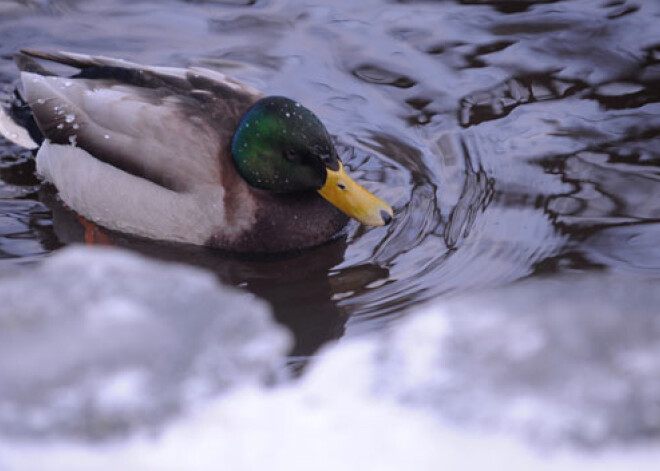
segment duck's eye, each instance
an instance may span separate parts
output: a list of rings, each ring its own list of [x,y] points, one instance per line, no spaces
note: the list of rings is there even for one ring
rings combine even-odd
[[[286,149],[284,152],[284,157],[291,162],[297,163],[300,162],[300,156],[296,150],[294,149]]]
[[[340,182],[338,183],[337,184],[338,188],[342,190],[346,190],[346,186],[342,183]]]
[[[330,153],[324,153],[322,154],[321,155],[321,160],[324,166],[329,169],[335,171],[339,169],[339,165],[338,160],[336,156]]]

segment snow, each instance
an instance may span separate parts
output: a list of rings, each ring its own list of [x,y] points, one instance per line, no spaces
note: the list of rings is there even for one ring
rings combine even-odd
[[[180,413],[192,402],[246,383],[264,384],[277,378],[281,373],[290,341],[288,333],[274,324],[265,305],[251,296],[219,286],[213,275],[185,267],[153,262],[116,250],[74,248],[61,251],[37,268],[2,279],[0,283],[0,386],[0,429],[6,434],[25,437],[58,436],[109,438],[143,427],[154,427]]]
[[[418,313],[380,342],[377,385],[402,401],[426,408],[442,418],[472,428],[513,434],[537,447],[580,446],[600,448],[628,443],[642,443],[660,436],[660,293],[657,283],[608,277],[592,277],[528,283],[506,289],[438,303]]]
[[[286,351],[286,336],[270,320],[263,305],[249,296],[218,286],[211,276],[196,270],[146,261],[123,252],[76,249],[59,253],[38,269],[0,282],[0,296],[9,302],[0,311],[0,470],[144,470],[365,470],[507,469],[512,470],[655,470],[660,459],[660,319],[657,314],[660,297],[657,283],[599,276],[538,280],[495,291],[441,300],[410,313],[387,331],[348,339],[324,348],[301,378],[269,384],[269,378],[277,375]],[[121,433],[99,434],[98,427],[79,427],[74,434],[69,423],[110,421],[125,417]],[[150,422],[149,410],[162,403],[177,403],[176,411]],[[11,393],[12,389],[40,391],[39,398]],[[42,294],[26,299],[38,282]]]

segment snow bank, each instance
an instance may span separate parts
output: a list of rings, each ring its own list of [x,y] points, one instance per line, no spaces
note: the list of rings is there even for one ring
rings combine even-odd
[[[660,283],[610,277],[569,278],[529,282],[514,287],[437,303],[417,313],[399,328],[380,339],[376,358],[376,389],[403,402],[423,407],[449,421],[473,428],[513,433],[539,447],[567,445],[593,448],[630,443],[656,442],[660,436]]]
[[[73,248],[61,251],[37,268],[4,277],[0,283],[0,428],[4,434],[19,436],[74,436],[98,439],[120,435],[136,428],[156,426],[186,408],[188,404],[240,384],[271,382],[282,370],[290,336],[272,322],[266,305],[248,295],[220,286],[211,274],[182,266],[153,262],[118,250]]]
[[[263,380],[276,372],[284,344],[280,330],[246,308],[225,301],[220,312],[243,312],[244,327],[237,318],[211,333],[229,343],[222,355],[199,355],[194,358],[232,358],[231,362],[208,360],[195,378],[217,378],[224,394],[214,397],[196,394],[184,413],[152,430],[134,426],[122,439],[95,441],[96,435],[71,435],[66,427],[55,428],[49,440],[7,433],[6,418],[0,433],[0,467],[1,471],[152,470],[365,470],[507,469],[512,470],[655,470],[660,461],[658,408],[660,404],[660,295],[656,283],[597,277],[532,282],[497,291],[437,302],[411,314],[389,331],[328,346],[300,379],[265,389]],[[204,352],[210,348],[198,330],[159,321],[161,313],[148,306],[155,301],[163,309],[173,309],[174,301],[165,302],[180,283],[189,286],[178,307],[200,295],[202,285],[239,298],[193,270],[186,270],[197,282],[172,282],[142,305],[141,310],[103,307],[96,322],[113,326],[114,339],[130,338],[118,326],[129,321],[136,325],[148,318],[169,334],[156,336],[142,329],[144,340],[166,339],[159,344],[142,348],[168,351],[168,335],[189,337]],[[102,373],[104,388],[92,390],[93,404],[119,403],[125,416],[143,421],[141,399],[156,400],[168,391],[155,390],[148,396],[138,391],[150,383],[134,371],[154,378],[150,364],[133,361],[124,376]],[[59,347],[66,352],[74,338],[60,335],[50,318],[73,316],[81,326],[87,326],[92,308],[75,311],[76,303],[54,298],[68,308],[43,307],[43,313],[17,308],[12,315],[2,309],[2,347],[11,336],[8,326],[19,326],[18,333],[47,343],[51,335],[69,340]],[[56,356],[52,363],[56,370],[76,379],[77,363],[105,365],[104,359],[118,354],[97,336],[89,360],[78,351]],[[34,343],[16,344],[13,351],[1,350],[2,359],[29,360]],[[227,332],[248,330],[258,353],[245,354],[245,340],[228,339]],[[150,282],[180,270],[158,264],[150,268]],[[49,269],[68,260],[85,260],[88,256],[79,251],[54,257]],[[114,269],[143,266],[146,262],[122,254]],[[102,276],[89,275],[90,280],[117,279],[104,267]],[[44,388],[33,376],[43,370],[28,368],[31,383]],[[89,327],[79,327],[76,335],[89,336]],[[240,301],[249,307],[262,307],[243,297]],[[208,291],[210,310],[218,302]],[[92,307],[97,305],[82,295],[78,299]],[[7,297],[13,291],[3,287],[0,293]],[[96,412],[103,418],[105,409],[98,405]]]

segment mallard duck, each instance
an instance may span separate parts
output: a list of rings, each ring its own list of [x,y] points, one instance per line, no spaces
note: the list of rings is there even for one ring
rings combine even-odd
[[[273,252],[304,248],[324,243],[342,230],[350,216],[365,225],[382,226],[393,220],[392,208],[349,178],[324,126],[314,113],[290,98],[266,95],[218,72],[202,68],[151,67],[112,58],[64,52],[50,53],[23,49],[15,58],[21,72],[22,91],[33,118],[24,121],[40,145],[36,158],[37,174],[56,187],[63,202],[83,217],[107,228],[148,238],[211,246],[238,252]],[[79,72],[67,77],[50,73],[31,58],[37,58],[74,67]],[[15,128],[8,132],[9,123],[5,118],[4,133],[11,139],[20,135]]]

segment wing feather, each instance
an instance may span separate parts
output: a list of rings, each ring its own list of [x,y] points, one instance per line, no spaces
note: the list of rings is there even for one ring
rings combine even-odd
[[[131,174],[177,191],[188,191],[196,186],[217,183],[222,179],[221,159],[226,159],[232,133],[245,110],[261,96],[258,92],[217,72],[199,68],[150,67],[110,58],[62,52],[54,53],[26,50],[23,54],[79,68],[82,72],[72,77],[46,76],[31,72],[22,72],[25,93],[39,127],[45,137],[55,143],[78,145],[96,158]]]

